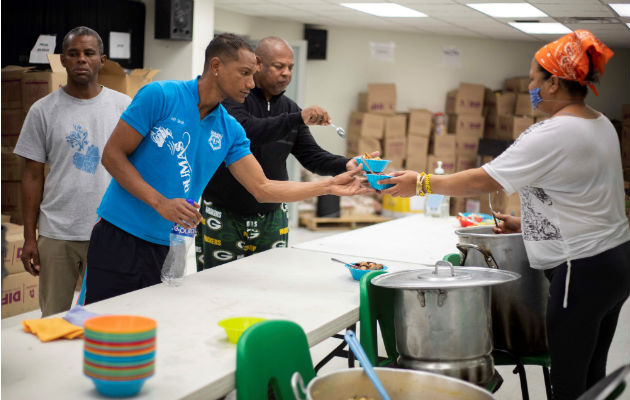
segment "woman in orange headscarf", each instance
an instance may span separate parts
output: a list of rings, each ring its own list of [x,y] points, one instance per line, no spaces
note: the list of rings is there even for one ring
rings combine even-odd
[[[436,193],[452,196],[472,196],[502,189],[509,193],[518,191],[521,202],[521,217],[497,215],[502,221],[494,232],[522,232],[530,264],[533,268],[542,269],[551,283],[546,317],[551,358],[551,379],[555,399],[574,399],[605,376],[607,355],[615,331],[620,310],[630,293],[630,232],[625,214],[622,167],[618,137],[612,124],[604,115],[586,105],[584,101],[589,87],[597,94],[593,86],[613,53],[588,31],[578,30],[542,47],[532,60],[529,73],[529,88],[533,107],[538,108],[550,115],[548,119],[532,125],[502,154],[484,166],[450,175],[433,176],[413,171],[394,172],[395,177],[379,182],[396,184],[383,192],[397,196]]]

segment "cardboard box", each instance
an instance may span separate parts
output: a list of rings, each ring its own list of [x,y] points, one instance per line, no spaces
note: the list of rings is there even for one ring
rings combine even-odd
[[[408,136],[407,140],[406,167],[408,169],[419,171],[426,171],[428,149],[429,145],[429,138],[420,136]]]
[[[396,158],[388,157],[387,159],[391,160],[386,169],[389,170],[403,170],[404,163],[404,159],[402,158]]]
[[[357,111],[362,112],[368,112],[367,103],[367,92],[360,92],[357,98],[358,102],[357,107]]]
[[[482,115],[485,92],[485,87],[482,85],[466,83],[460,83],[459,89],[447,93],[446,105],[445,108],[447,114],[467,114]]]
[[[22,80],[24,72],[25,72],[33,68],[32,67],[12,66],[7,66],[1,69],[1,105],[2,109],[22,109],[23,106],[22,101]]]
[[[18,211],[21,213],[22,208],[21,197],[21,182],[17,181],[2,181],[0,187],[1,185],[1,209],[3,213],[11,215],[13,217],[13,213]]]
[[[458,172],[470,169],[477,168],[477,156],[467,156],[457,155],[456,158],[456,172]]]
[[[456,157],[454,156],[438,156],[430,154],[428,158],[426,170],[427,173],[434,173],[437,166],[437,161],[442,161],[442,167],[444,170],[445,174],[451,174],[457,172],[455,171]]]
[[[2,108],[1,112],[0,131],[2,138],[2,146],[14,146],[16,144],[24,122],[25,114],[22,109],[8,109]]]
[[[488,115],[484,122],[484,133],[483,138],[490,139],[498,139],[499,135],[498,136],[499,120],[499,116],[492,115]]]
[[[466,134],[475,135],[479,138],[482,138],[484,134],[484,126],[485,120],[482,115],[460,115],[450,114],[448,120],[448,131],[457,134]]]
[[[372,113],[385,114],[394,114],[396,111],[396,86],[392,83],[376,83],[372,84],[368,84],[367,107],[368,111]]]
[[[515,139],[524,131],[530,126],[532,125],[534,121],[532,117],[524,116],[505,116],[501,115],[503,116],[499,116],[498,123],[498,139],[505,140],[510,140]]]
[[[352,112],[348,124],[348,136],[358,138],[367,138],[382,139],[384,132],[384,127],[385,121],[382,115],[368,113]]]
[[[430,148],[429,152],[434,155],[441,156],[454,157],[456,153],[456,135],[452,134],[447,134],[445,135],[434,135],[431,140]]]
[[[508,91],[500,92],[502,91],[493,91],[489,89],[486,89],[484,101],[484,115],[488,116],[489,115],[497,116],[503,114],[514,114],[516,99],[516,93]]]
[[[516,101],[514,111],[514,115],[531,116],[544,116],[544,113],[538,109],[534,110],[531,103],[530,95],[527,93],[517,93],[516,96]]]
[[[117,62],[108,59],[100,71],[98,80],[100,84],[114,90],[124,93],[133,98],[139,89],[143,86],[152,81],[154,77],[160,70],[154,69],[133,69],[128,75],[125,71]]]
[[[24,112],[28,112],[33,103],[63,86],[67,84],[67,74],[65,69],[61,63],[59,54],[48,54],[51,70],[47,71],[31,70],[24,72],[22,80],[22,86],[23,108]]]
[[[456,216],[460,213],[479,213],[479,204],[480,202],[478,198],[452,197],[450,199],[450,215]]]
[[[404,113],[392,116],[385,116],[385,123],[384,138],[405,138],[407,130],[407,117]]]
[[[4,318],[24,313],[39,308],[38,278],[31,275],[27,272],[20,272],[22,273],[11,274],[5,277],[2,283],[2,296],[1,317]]]
[[[22,175],[23,171],[24,163],[23,159],[13,153],[13,146],[1,146],[1,177],[2,181],[18,181],[22,179]]]
[[[6,243],[6,253],[3,259],[4,266],[9,274],[21,273],[25,271],[21,259],[22,251],[24,243],[24,235],[23,226],[11,223],[4,223],[3,223],[7,229],[5,237]],[[6,217],[4,214],[2,218]]]
[[[11,218],[10,215],[1,214],[1,223],[4,224],[10,223]]]
[[[385,159],[392,160],[392,164],[395,159],[400,160],[399,166],[402,166],[402,160],[404,160],[407,151],[406,142],[406,137],[386,137],[383,141],[384,153],[383,155]]]
[[[382,152],[382,147],[380,139],[359,137],[355,139],[347,138],[347,156],[352,157],[366,153],[370,153],[376,151]]]
[[[409,112],[408,135],[411,136],[416,136],[429,137],[431,132],[432,120],[432,114],[430,111],[423,109],[410,109]]]
[[[456,155],[469,158],[474,158],[476,159],[479,147],[479,138],[476,134],[464,133],[455,134],[456,138],[456,143],[455,147],[456,151]]]
[[[525,93],[528,93],[529,77],[527,76],[521,76],[509,78],[505,80],[505,88],[510,91]]]

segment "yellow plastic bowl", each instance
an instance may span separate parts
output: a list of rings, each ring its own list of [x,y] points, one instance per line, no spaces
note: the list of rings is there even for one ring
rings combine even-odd
[[[249,327],[259,322],[265,321],[265,318],[249,317],[233,317],[235,318],[230,318],[219,321],[217,324],[225,330],[227,335],[230,342],[236,344],[242,333]]]

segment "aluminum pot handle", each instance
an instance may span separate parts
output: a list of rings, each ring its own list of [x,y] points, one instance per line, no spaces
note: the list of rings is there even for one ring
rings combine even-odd
[[[452,277],[455,276],[454,269],[453,265],[450,262],[442,260],[440,260],[435,263],[435,268],[433,272],[434,276],[438,274],[438,268],[439,266],[443,266],[450,267]]]
[[[299,372],[296,372],[292,375],[291,380],[291,385],[294,396],[296,400],[307,400],[307,397],[302,397],[302,393],[306,394],[306,388],[305,388],[303,380]]]
[[[469,249],[473,249],[476,250],[482,254],[486,263],[490,268],[499,269],[498,265],[495,260],[490,250],[484,249],[479,246],[474,244],[464,243],[459,243],[455,245],[459,251],[463,254],[463,257],[461,263],[464,266],[467,255]]]

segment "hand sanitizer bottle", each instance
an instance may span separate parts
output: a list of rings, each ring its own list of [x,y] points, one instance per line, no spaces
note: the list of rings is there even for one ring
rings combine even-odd
[[[438,194],[428,194],[425,204],[425,215],[433,217],[448,217],[450,209],[450,197]],[[437,166],[434,172],[434,175],[444,175],[444,171],[442,167],[442,161],[437,161]]]

